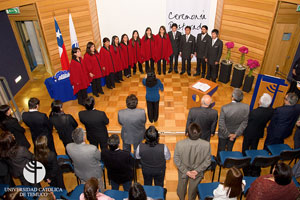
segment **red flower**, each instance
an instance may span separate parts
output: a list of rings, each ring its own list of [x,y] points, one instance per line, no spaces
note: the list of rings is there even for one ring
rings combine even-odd
[[[248,48],[244,46],[243,46],[239,48],[239,51],[243,54],[247,54],[248,52]]]
[[[225,44],[228,49],[230,49],[234,48],[234,42],[228,42],[226,43]]]
[[[248,67],[249,65],[249,69],[254,69],[260,66],[259,62],[256,60],[248,59],[247,62]]]

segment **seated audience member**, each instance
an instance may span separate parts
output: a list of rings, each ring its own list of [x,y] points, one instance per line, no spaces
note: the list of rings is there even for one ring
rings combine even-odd
[[[107,168],[109,180],[111,181],[111,185],[113,190],[119,190],[119,185],[123,185],[124,192],[125,191],[129,191],[132,182],[133,176],[134,159],[133,156],[131,156],[130,152],[119,149],[120,140],[118,135],[114,134],[108,138],[108,142],[109,150],[108,149],[104,149],[101,153],[102,161],[103,161],[106,168]]]
[[[48,141],[48,145],[49,149],[55,153],[56,153],[55,147],[54,144],[52,132],[53,128],[51,123],[46,114],[44,113],[39,112],[40,100],[34,97],[29,99],[28,103],[29,111],[22,114],[22,118],[24,122],[30,129],[31,134],[33,143],[34,144],[37,137],[41,135],[45,135],[47,137]]]
[[[233,90],[232,97],[232,102],[228,104],[221,107],[221,109],[219,123],[218,138],[219,136],[218,149],[218,157],[220,151],[232,151],[233,146],[236,139],[238,137],[243,133],[247,125],[249,112],[249,105],[245,104],[241,102],[243,99],[243,93],[240,89],[236,88]]]
[[[50,186],[54,187],[65,188],[64,182],[63,180],[63,176],[59,166],[57,162],[57,157],[55,153],[49,150],[47,146],[47,137],[45,136],[39,136],[35,142],[35,146],[34,151],[35,159],[43,164],[46,170],[46,175],[44,179]]]
[[[238,198],[241,194],[243,190],[245,185],[245,181],[243,181],[243,175],[241,171],[235,167],[233,167],[229,169],[226,175],[226,178],[224,183],[220,183],[217,188],[213,191],[214,197],[213,199],[216,200],[237,200],[237,196]]]
[[[153,200],[152,198],[148,197],[147,196],[145,191],[143,187],[140,183],[134,183],[131,187],[129,191],[129,195],[128,199],[123,199],[126,200]]]
[[[122,126],[121,135],[123,142],[123,150],[127,150],[127,151],[131,152],[131,145],[133,145],[133,148],[135,152],[137,147],[140,143],[141,143],[144,137],[145,129],[146,117],[145,110],[136,108],[138,103],[138,99],[135,95],[131,94],[126,99],[126,101],[127,109],[120,110],[118,113],[118,121],[121,126]]]
[[[204,176],[204,171],[210,166],[211,162],[211,150],[210,143],[204,140],[200,139],[201,131],[200,127],[195,123],[191,123],[188,128],[188,138],[180,141],[176,143],[174,155],[174,162],[178,170],[178,179],[177,194],[180,200],[184,200],[186,195],[187,185],[189,182],[188,199],[191,200],[195,200],[197,193],[197,187],[200,182]]]
[[[288,165],[284,163],[279,163],[277,164],[276,164],[272,174],[260,176],[252,183],[247,195],[247,200],[295,200],[300,194],[295,184],[292,180],[292,170],[289,165]]]
[[[87,135],[87,139],[90,143],[90,144],[94,145],[98,148],[99,143],[100,145],[101,150],[105,149],[107,148],[107,144],[108,134],[106,126],[109,122],[109,120],[106,115],[105,112],[94,109],[95,103],[94,97],[91,96],[87,98],[85,102],[85,106],[86,110],[84,111],[80,111],[79,114],[79,118],[80,122],[84,124],[86,129]]]
[[[265,148],[266,150],[268,145],[277,144],[282,144],[284,143],[284,139],[288,137],[292,134],[293,129],[299,116],[300,112],[300,105],[296,103],[298,102],[298,98],[296,94],[292,93],[289,93],[285,96],[284,101],[284,105],[276,108],[272,117],[269,125],[267,129],[267,135],[264,146],[264,150]]]
[[[199,107],[195,107],[190,109],[186,125],[186,133],[188,128],[189,124],[193,123],[193,122],[199,125],[201,129],[201,134],[200,138],[205,140],[209,142],[210,141],[210,137],[214,135],[215,133],[218,117],[218,113],[215,109],[211,109],[212,99],[209,95],[204,95],[201,99],[201,106]]]
[[[77,128],[78,124],[71,114],[65,114],[62,107],[63,107],[63,103],[59,100],[54,100],[51,105],[51,109],[52,109],[50,114],[49,119],[54,126],[57,131],[59,136],[63,143],[66,148],[67,144],[72,143],[72,133],[75,128]]]
[[[294,136],[294,149],[296,149],[300,148],[300,115],[296,123],[296,130]]]
[[[155,127],[154,126],[150,126],[146,131],[145,133],[145,137],[146,143],[141,143],[138,147],[136,153],[136,157],[137,159],[141,159],[143,178],[144,178],[144,185],[152,185],[153,180],[154,178],[154,182],[155,186],[159,186],[163,187],[164,185],[164,181],[166,166],[166,160],[170,160],[171,154],[170,156],[170,152],[168,148],[165,144],[159,144],[159,134]]]
[[[96,178],[92,177],[85,183],[84,187],[84,191],[80,196],[79,200],[114,200],[108,196],[104,194],[99,192],[99,188],[98,181]]]
[[[8,191],[3,194],[3,200],[28,200],[23,196],[22,191],[18,190],[14,190],[12,191]]]
[[[94,177],[98,180],[101,191],[104,191],[104,185],[102,179],[102,172],[100,160],[101,160],[101,152],[93,145],[84,143],[86,139],[85,134],[82,128],[77,128],[73,131],[72,136],[74,143],[69,143],[66,148],[67,152],[71,159],[73,163],[74,167],[74,171],[76,175],[80,180],[81,184],[83,184],[92,177]]]
[[[272,102],[272,98],[269,94],[265,93],[260,97],[259,104],[258,102],[259,106],[255,109],[251,110],[248,119],[248,123],[246,128],[244,132],[244,136],[243,143],[242,151],[244,154],[246,150],[257,150],[258,143],[260,138],[263,138],[264,134],[264,131],[267,124],[271,119],[274,110],[270,106]]]
[[[32,153],[30,153],[26,147],[17,145],[16,141],[14,137],[11,133],[5,131],[0,134],[0,157],[6,159],[7,162],[10,168],[10,172],[13,177],[20,179],[22,185],[27,185],[25,186],[32,185],[28,182],[27,182],[23,175],[23,170],[25,166],[28,162],[32,161],[34,157]]]
[[[25,129],[21,126],[20,125],[17,119],[11,116],[12,111],[10,107],[7,105],[1,105],[0,108],[0,126],[2,130],[11,132],[14,136],[18,145],[23,146],[29,149],[30,148],[30,144],[27,139],[25,135]]]

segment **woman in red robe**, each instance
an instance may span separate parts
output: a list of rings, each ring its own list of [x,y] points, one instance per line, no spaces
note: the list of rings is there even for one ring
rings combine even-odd
[[[84,61],[86,65],[90,76],[92,80],[92,92],[94,96],[99,97],[99,95],[98,93],[104,94],[101,84],[101,78],[104,77],[104,71],[100,66],[100,58],[99,54],[95,48],[95,44],[93,42],[89,42],[87,43],[86,52],[84,56]]]
[[[145,62],[146,67],[146,71],[147,73],[151,71],[151,72],[155,72],[154,66],[155,54],[155,40],[154,36],[150,27],[147,27],[145,33],[145,34],[142,39],[142,56]],[[149,60],[151,65],[151,70],[149,70]]]
[[[159,32],[155,37],[155,60],[156,58],[155,62],[157,62],[157,67],[159,76],[161,73],[161,62],[163,62],[163,73],[165,76],[166,72],[166,64],[169,63],[169,58],[172,54],[173,52],[171,42],[167,33],[166,32],[166,28],[163,26],[161,26],[159,30]]]
[[[72,58],[72,59],[70,63],[70,80],[71,84],[73,87],[73,95],[77,94],[78,100],[79,105],[84,105],[84,102],[87,97],[87,88],[89,87],[90,83],[90,78],[86,67],[84,62],[81,57],[81,52],[80,48],[73,48],[71,52]]]
[[[110,41],[109,39],[105,37],[103,40],[103,46],[100,50],[100,65],[103,70],[104,68],[106,79],[106,85],[108,89],[116,88],[115,87],[114,77],[115,69],[113,59],[110,50]]]
[[[123,77],[122,72],[122,71],[124,68],[124,64],[121,53],[121,49],[119,44],[119,40],[118,36],[113,36],[112,39],[110,48],[111,56],[112,54],[113,61],[115,68],[116,71],[114,77],[115,75],[115,82],[120,83],[120,81],[124,81],[122,77]]]
[[[141,55],[141,42],[138,31],[136,30],[134,30],[132,34],[132,37],[129,42],[132,47],[132,52],[133,70],[133,75],[137,74],[136,73],[137,64],[138,62],[139,72],[143,74],[144,72],[142,67],[143,59]]]
[[[126,35],[128,34],[123,34],[121,38],[121,52],[124,64],[124,76],[128,77],[127,78],[131,77],[131,67],[133,62],[132,59],[133,55],[132,54],[132,45],[130,45],[128,36]]]

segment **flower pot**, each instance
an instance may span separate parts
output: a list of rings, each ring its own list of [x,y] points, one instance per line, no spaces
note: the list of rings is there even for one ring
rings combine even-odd
[[[235,88],[240,88],[242,86],[245,73],[246,69],[245,67],[239,64],[235,64],[234,67],[231,83],[231,86]]]
[[[218,81],[219,81],[226,84],[227,83],[230,81],[230,77],[232,68],[232,64],[234,64],[229,60],[230,61],[226,60],[222,60],[221,63],[221,67],[219,76]]]
[[[246,92],[250,92],[251,91],[254,80],[254,76],[250,76],[249,78],[248,74],[245,78],[243,88],[242,90]]]

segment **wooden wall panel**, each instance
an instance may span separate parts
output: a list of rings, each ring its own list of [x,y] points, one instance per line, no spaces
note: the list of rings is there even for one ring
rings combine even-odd
[[[224,0],[217,0],[217,5],[216,12],[215,21],[214,28],[219,29],[220,29],[222,18],[222,14],[224,2]],[[211,28],[210,30],[212,30]]]
[[[96,1],[94,0],[89,0],[90,14],[91,15],[92,29],[94,38],[93,40],[96,46],[96,50],[97,49],[101,46],[101,38],[99,26],[99,23],[97,9]]]

